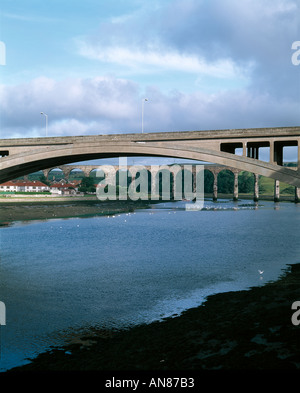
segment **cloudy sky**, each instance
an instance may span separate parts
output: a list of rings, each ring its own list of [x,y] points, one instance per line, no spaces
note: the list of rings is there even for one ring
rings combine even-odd
[[[6,64],[0,66],[0,104],[0,138],[45,136],[45,118],[40,112],[48,114],[48,136],[103,134],[130,132],[141,132],[142,100],[148,98],[144,105],[144,132],[284,126],[300,125],[300,67],[292,64],[292,43],[300,39],[298,0],[50,0],[1,0],[1,24],[0,39],[6,45]]]

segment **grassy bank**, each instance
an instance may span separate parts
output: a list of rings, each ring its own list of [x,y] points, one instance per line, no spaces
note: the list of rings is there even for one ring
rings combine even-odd
[[[259,370],[295,370],[300,368],[300,349],[299,344],[300,326],[294,326],[291,321],[292,313],[291,306],[294,301],[300,300],[300,264],[292,265],[277,281],[248,290],[211,295],[202,306],[186,311],[182,315],[159,322],[138,326],[128,330],[112,332],[104,332],[96,329],[84,337],[78,337],[77,342],[62,348],[55,349],[40,355],[29,364],[11,371],[88,370],[128,370]]]

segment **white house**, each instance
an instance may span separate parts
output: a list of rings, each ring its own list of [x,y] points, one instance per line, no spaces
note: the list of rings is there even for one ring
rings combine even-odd
[[[78,185],[73,183],[58,182],[60,183],[55,183],[50,186],[50,191],[52,194],[65,195],[75,195],[78,191]]]
[[[45,184],[39,181],[21,181],[17,180],[15,181],[10,181],[0,184],[0,191],[7,192],[37,192],[50,191],[49,187]]]

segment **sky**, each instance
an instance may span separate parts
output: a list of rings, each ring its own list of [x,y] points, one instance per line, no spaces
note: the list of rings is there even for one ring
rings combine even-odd
[[[5,46],[5,64],[0,66],[0,138],[34,137],[45,136],[45,113],[48,117],[48,136],[59,136],[128,133],[140,133],[142,125],[142,106],[144,106],[144,132],[157,132],[293,126],[300,125],[300,67],[292,63],[293,42],[300,40],[299,0],[70,0],[0,0],[0,40]]]

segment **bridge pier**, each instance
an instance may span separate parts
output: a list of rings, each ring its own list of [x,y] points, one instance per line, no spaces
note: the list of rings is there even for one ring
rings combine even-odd
[[[254,200],[256,203],[259,199],[259,176],[258,174],[254,174]]]
[[[63,171],[64,177],[66,181],[67,182],[68,182],[70,173],[72,169],[71,169],[64,167],[62,168],[58,168],[61,169]]]
[[[218,195],[218,172],[215,172],[214,170],[213,174],[214,178],[213,187],[213,201],[217,201]]]
[[[279,202],[280,198],[280,184],[279,180],[275,180],[274,185],[274,200],[275,202]]]
[[[239,171],[235,171],[234,174],[234,191],[233,200],[236,201],[238,200],[238,177]]]
[[[50,170],[48,169],[43,169],[42,171],[46,179],[48,180],[48,174]]]

